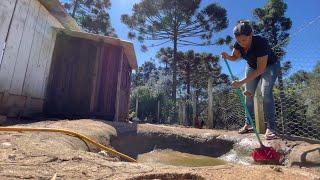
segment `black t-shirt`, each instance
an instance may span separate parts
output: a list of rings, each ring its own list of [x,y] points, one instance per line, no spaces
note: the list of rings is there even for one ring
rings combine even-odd
[[[257,58],[260,57],[267,55],[268,55],[268,60],[267,65],[270,65],[274,63],[278,60],[277,56],[275,54],[268,43],[268,41],[264,38],[260,36],[253,36],[252,39],[251,45],[249,49],[246,53],[242,47],[236,42],[233,47],[238,50],[241,54],[241,57],[246,60],[249,66],[255,69],[257,68]]]

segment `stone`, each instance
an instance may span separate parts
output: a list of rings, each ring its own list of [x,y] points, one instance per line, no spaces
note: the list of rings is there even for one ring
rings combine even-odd
[[[12,144],[9,142],[3,142],[1,145],[1,147],[6,148],[10,147]]]
[[[302,144],[300,145],[295,147],[292,151],[289,156],[289,160],[288,165],[290,166],[309,167],[313,167],[320,166],[320,144]]]

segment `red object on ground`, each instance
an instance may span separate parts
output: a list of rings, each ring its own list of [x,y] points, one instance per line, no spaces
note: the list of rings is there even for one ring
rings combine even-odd
[[[259,147],[261,148],[256,148],[251,154],[254,160],[254,161],[259,162],[279,162],[281,157],[281,156],[274,148],[270,147]]]

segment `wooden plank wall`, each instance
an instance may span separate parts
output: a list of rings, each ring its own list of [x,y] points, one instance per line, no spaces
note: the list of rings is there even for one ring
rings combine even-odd
[[[60,33],[57,38],[52,61],[51,72],[49,78],[49,82],[45,105],[45,113],[53,115],[78,116],[82,116],[89,115],[90,111],[91,95],[92,95],[94,79],[96,77],[94,69],[96,64],[98,50],[98,46],[96,42],[88,40],[68,36]]]
[[[1,1],[0,2],[0,23],[1,21],[0,30],[0,54],[0,64],[1,66],[1,61],[2,59],[5,42],[9,28],[10,23],[14,10],[14,8],[16,1],[8,0],[3,0]]]
[[[114,46],[77,37],[73,37],[60,32],[57,36],[48,83],[48,86],[44,110],[46,114],[55,116],[59,115],[69,118],[75,118],[96,117],[111,120],[115,118],[117,97],[119,98],[119,120],[124,121],[128,114],[130,87],[131,71],[128,60],[125,54],[123,56],[123,71],[120,72],[120,69],[121,47]],[[121,75],[121,84],[119,84],[120,94],[117,96],[118,75]]]
[[[99,73],[100,79],[98,83],[97,96],[98,96],[94,113],[100,115],[104,116],[104,118],[111,120],[113,120],[115,114],[116,106],[116,98],[117,84],[117,80],[119,68],[120,66],[119,61],[121,54],[121,48],[119,47],[109,45],[105,45],[103,48],[103,54],[100,60],[101,62],[101,68]]]
[[[41,111],[41,104],[45,95],[45,88],[47,81],[53,48],[55,41],[55,33],[52,27],[57,27],[62,28],[62,25],[36,0],[18,0],[14,12],[12,11],[16,0],[0,0],[0,20],[4,19],[4,26],[1,25],[0,32],[0,41],[4,41],[4,37],[8,36],[2,60],[0,64],[0,93],[4,94],[5,98],[2,98],[2,107],[0,113],[16,108],[21,109],[18,111],[24,111],[29,107],[32,109]],[[10,13],[13,14],[10,27],[9,29]],[[6,11],[2,11],[2,9],[6,9]],[[16,114],[20,112],[12,112]],[[1,12],[7,12],[4,14]]]
[[[132,70],[129,64],[129,62],[127,57],[124,53],[123,65],[121,75],[122,80],[121,81],[120,91],[119,112],[119,121],[125,121],[126,118],[128,118],[129,108],[130,89],[131,75]]]

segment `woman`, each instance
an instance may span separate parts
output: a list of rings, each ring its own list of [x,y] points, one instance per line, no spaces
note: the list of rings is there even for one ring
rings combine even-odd
[[[226,59],[232,61],[242,58],[247,61],[246,73],[246,77],[243,79],[232,83],[232,88],[238,88],[245,84],[246,105],[252,118],[254,110],[253,97],[258,84],[261,79],[261,89],[263,100],[264,117],[267,122],[267,130],[265,135],[268,140],[276,138],[275,131],[276,125],[274,97],[273,96],[272,89],[280,70],[280,63],[277,57],[269,45],[267,40],[261,36],[253,35],[253,31],[248,21],[240,21],[234,28],[233,32],[235,36],[236,41],[233,47],[232,55],[228,55],[228,53],[224,52],[221,53],[221,56]],[[240,134],[252,132],[252,128],[250,125],[248,118],[246,114],[246,120],[245,124],[239,131]]]

